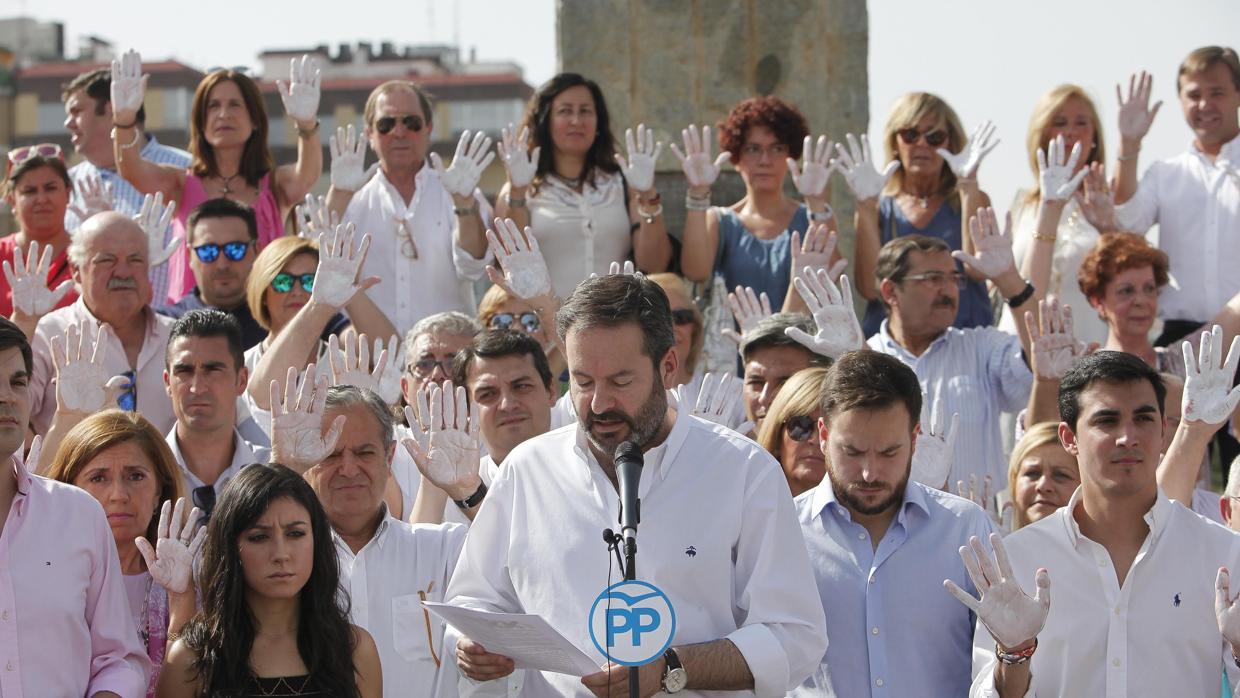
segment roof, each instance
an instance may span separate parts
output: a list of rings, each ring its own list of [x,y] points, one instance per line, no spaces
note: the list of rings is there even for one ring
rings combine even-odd
[[[421,75],[413,74],[397,77],[324,78],[321,83],[321,90],[367,90],[393,79],[406,79],[426,88],[441,87],[496,85],[508,85],[525,86],[522,76],[516,73],[492,73],[488,74],[455,74]],[[274,81],[264,80],[258,83],[262,92],[276,92],[277,88]]]
[[[95,69],[111,67],[109,63],[68,61],[66,62],[40,63],[23,68],[19,71],[18,77],[24,79],[47,78],[69,78]],[[143,62],[142,67],[143,72],[153,74],[187,72],[201,74],[202,71],[174,60],[158,62]]]

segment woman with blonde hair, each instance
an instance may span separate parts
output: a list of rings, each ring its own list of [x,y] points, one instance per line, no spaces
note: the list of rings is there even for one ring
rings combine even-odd
[[[516,297],[499,285],[492,285],[483,296],[478,307],[478,320],[486,330],[499,329],[510,329],[523,332],[538,341],[546,356],[553,376],[559,377],[567,367],[566,362],[556,340],[555,329],[555,313],[559,306],[558,302],[537,307],[529,301]]]
[[[821,415],[821,391],[829,369],[817,367],[800,370],[791,376],[777,394],[758,432],[757,442],[779,461],[794,497],[817,486],[826,475],[825,459],[819,437],[818,422]]]
[[[1009,463],[1009,490],[1014,508],[1012,519],[1013,531],[1046,517],[1066,505],[1080,483],[1079,467],[1074,456],[1065,451],[1058,438],[1059,422],[1041,422],[1028,429],[1013,450]]]
[[[968,138],[952,107],[933,93],[908,93],[894,103],[883,130],[887,167],[882,173],[877,170],[864,135],[860,144],[850,135],[847,149],[840,148],[841,169],[855,197],[857,239],[854,277],[859,291],[868,302],[862,325],[866,337],[877,333],[886,314],[879,297],[875,273],[880,248],[893,239],[914,233],[943,239],[952,249],[974,254],[973,242],[966,225],[979,208],[990,205],[990,199],[978,185],[977,169],[985,155],[998,143],[991,140],[994,128],[986,122]],[[963,328],[993,325],[993,315],[984,279],[959,264],[955,283],[961,288],[955,326]]]
[[[194,554],[203,542],[205,530],[193,535],[199,511],[187,512],[181,472],[163,436],[140,414],[111,409],[91,415],[78,423],[60,441],[46,477],[84,489],[101,503],[112,531],[137,632],[147,650],[153,668],[146,695],[153,696],[165,652],[195,612],[195,591],[190,579]],[[162,503],[162,515],[155,516]]]

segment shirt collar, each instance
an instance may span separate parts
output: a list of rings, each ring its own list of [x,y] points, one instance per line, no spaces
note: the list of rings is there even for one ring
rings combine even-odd
[[[32,477],[24,462],[23,458],[17,454],[10,455],[11,465],[16,482],[16,495],[12,506],[16,509],[16,513],[20,515],[24,513],[25,504],[27,497],[31,491]]]
[[[357,552],[358,557],[368,548],[373,544],[381,550],[383,547],[392,521],[394,521],[385,502],[383,502],[380,507],[381,513],[381,518],[375,533],[369,541]],[[341,536],[337,533],[333,526],[332,531],[332,536],[335,543],[340,549],[346,551],[352,556],[354,555],[351,549]]]
[[[676,460],[676,456],[686,439],[690,427],[688,414],[678,410],[674,410],[675,417],[673,425],[667,436],[662,443],[648,450],[643,453],[643,470],[652,467],[661,479],[665,478]],[[590,449],[590,445],[583,426],[578,420],[574,437],[574,452],[588,465],[597,460]],[[643,477],[642,482],[649,482]]]
[[[241,435],[235,427],[233,433],[233,455],[229,467],[221,473],[217,481],[225,481],[235,475],[241,468],[255,461],[252,447]],[[166,436],[166,441],[184,475],[196,482],[202,481],[188,469],[182,452],[175,423]]]
[[[1214,162],[1216,165],[1222,162],[1234,164],[1240,164],[1240,136],[1238,136],[1223,144]],[[1209,163],[1208,157],[1198,146],[1195,139],[1190,141],[1188,151],[1208,163]]]
[[[1143,515],[1143,519],[1149,528],[1151,541],[1156,541],[1166,526],[1172,513],[1172,503],[1159,487],[1154,505]],[[1075,548],[1084,537],[1074,516],[1074,511],[1081,502],[1083,491],[1083,486],[1078,485],[1067,505],[1057,512],[1064,523],[1069,540]]]
[[[904,496],[896,520],[903,524],[908,510],[919,509],[924,515],[929,516],[929,507],[927,501],[927,492],[923,486],[909,479],[906,485]],[[827,507],[833,505],[843,512],[847,512],[846,508],[840,503],[835,494],[829,478],[824,478],[822,483],[814,488],[811,500],[812,510],[816,516],[821,516]]]
[[[948,341],[948,338],[951,334],[953,328],[949,327],[931,342],[920,356],[914,356],[890,334],[888,327],[889,319],[884,319],[881,323],[879,332],[880,340],[883,346],[896,354],[908,357],[909,361],[915,361],[920,358],[927,356],[938,344]]]
[[[74,312],[80,316],[90,320],[93,324],[96,330],[105,323],[96,317],[86,304],[83,296],[80,295],[71,307],[75,308]],[[147,337],[154,337],[157,321],[156,314],[149,304],[143,307],[142,311],[145,324],[145,333]]]

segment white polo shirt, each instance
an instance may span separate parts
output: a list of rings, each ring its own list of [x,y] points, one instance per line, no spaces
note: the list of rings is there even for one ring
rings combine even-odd
[[[647,452],[638,490],[642,501],[637,577],[658,587],[670,597],[677,618],[673,646],[729,639],[744,657],[755,680],[755,691],[711,692],[710,696],[782,696],[814,671],[827,646],[823,613],[787,482],[774,459],[749,439],[700,419],[681,414],[663,443]],[[447,595],[450,603],[493,611],[537,614],[602,666],[606,662],[590,638],[587,619],[596,596],[623,576],[600,536],[605,528],[617,528],[619,505],[617,491],[590,453],[583,432],[571,425],[531,439],[511,451],[476,518]],[[591,696],[577,677],[527,670],[522,696]],[[704,696],[700,691],[685,691],[680,696]]]

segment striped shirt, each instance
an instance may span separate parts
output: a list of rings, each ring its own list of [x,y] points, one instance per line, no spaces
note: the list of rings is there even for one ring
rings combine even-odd
[[[86,159],[68,170],[74,185],[70,206],[82,206],[77,190],[81,183],[92,175],[99,177],[112,188],[114,210],[130,216],[136,216],[141,210],[144,196],[113,169],[99,168]],[[147,141],[140,154],[143,159],[158,164],[168,164],[187,169],[192,160],[191,154],[183,150],[160,144],[153,135],[146,134]],[[167,296],[168,270],[165,264],[150,269],[149,274],[154,298],[159,299]],[[72,210],[67,210],[65,218],[66,231],[76,232],[82,222]],[[171,240],[172,228],[165,235],[165,245]]]
[[[1017,337],[992,327],[962,329],[950,327],[919,356],[914,356],[892,338],[888,330],[888,321],[884,319],[879,332],[867,341],[871,349],[896,357],[914,370],[921,384],[925,402],[932,405],[939,398],[947,414],[958,413],[960,417],[954,462],[949,475],[949,483],[975,475],[980,479],[990,475],[996,488],[1007,482],[1008,464],[1004,454],[999,416],[1003,412],[1016,412],[1024,407],[1031,391],[1033,376],[1023,357],[1021,345]]]

